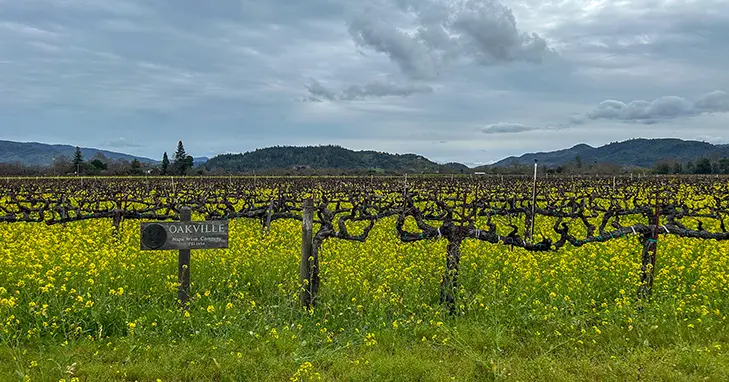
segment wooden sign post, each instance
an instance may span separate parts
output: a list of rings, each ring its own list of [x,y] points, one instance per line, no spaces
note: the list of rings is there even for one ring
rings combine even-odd
[[[178,263],[178,299],[181,306],[185,307],[189,297],[191,249],[198,249],[228,248],[228,220],[212,221],[191,221],[191,210],[184,206],[180,212],[180,222],[141,222],[141,250],[179,250]]]

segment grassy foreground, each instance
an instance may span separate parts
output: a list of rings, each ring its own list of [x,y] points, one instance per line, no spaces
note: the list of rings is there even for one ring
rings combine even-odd
[[[479,339],[470,341],[465,337],[446,345],[412,341],[409,336],[386,331],[380,332],[375,346],[308,346],[299,341],[281,338],[273,341],[242,337],[238,340],[213,338],[206,336],[174,340],[155,338],[113,338],[101,342],[77,341],[63,346],[51,343],[3,349],[0,353],[0,380],[20,380],[45,381],[72,380],[75,376],[80,381],[247,381],[297,381],[334,380],[369,381],[491,381],[502,380],[529,381],[533,380],[562,381],[729,381],[729,356],[724,352],[698,344],[683,343],[666,346],[645,345],[611,352],[603,347],[591,350],[522,348],[518,351],[496,348],[494,338],[478,332]],[[729,346],[726,341],[713,341],[714,345]]]
[[[656,284],[651,302],[636,300],[639,267],[639,242],[633,237],[541,255],[472,241],[463,242],[458,314],[451,318],[438,303],[438,287],[443,269],[445,241],[400,244],[392,232],[393,221],[379,221],[365,244],[328,240],[323,247],[321,302],[315,311],[304,312],[297,303],[300,226],[295,222],[277,221],[269,235],[263,236],[256,222],[232,221],[230,249],[192,252],[192,303],[187,315],[176,307],[176,252],[139,252],[138,222],[125,222],[119,236],[112,235],[110,222],[97,221],[55,226],[16,223],[0,225],[0,370],[0,381],[78,381],[332,380],[377,381],[568,380],[629,381],[634,380],[729,381],[729,325],[726,320],[729,303],[729,243],[669,238],[659,242]]]

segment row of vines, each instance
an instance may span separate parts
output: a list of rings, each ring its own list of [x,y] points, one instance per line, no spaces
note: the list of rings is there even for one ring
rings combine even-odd
[[[361,178],[211,178],[91,179],[87,178],[43,179],[0,179],[0,223],[31,222],[53,225],[100,218],[112,219],[117,228],[123,220],[179,220],[181,208],[190,208],[196,216],[207,220],[226,219],[256,219],[264,231],[269,229],[273,221],[281,219],[302,220],[304,200],[313,200],[315,230],[312,253],[314,268],[312,287],[318,288],[318,253],[323,241],[331,239],[365,242],[377,221],[395,216],[397,237],[403,242],[442,239],[448,241],[439,300],[453,312],[455,308],[461,243],[469,239],[536,252],[557,251],[568,245],[575,247],[617,239],[630,235],[636,236],[641,247],[641,283],[637,294],[642,298],[650,296],[654,275],[657,241],[661,235],[719,240],[729,240],[725,219],[729,212],[729,184],[725,179],[713,177],[611,178],[558,178],[540,179],[534,185],[531,179],[519,177],[479,178]],[[551,230],[532,231],[536,220],[549,223]]]

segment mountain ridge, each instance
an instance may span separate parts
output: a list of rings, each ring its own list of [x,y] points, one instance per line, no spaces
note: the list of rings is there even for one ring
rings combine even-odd
[[[367,171],[377,173],[408,172],[413,173],[462,172],[469,170],[467,166],[457,163],[438,164],[421,155],[413,154],[394,154],[370,150],[357,151],[334,145],[322,145],[318,146],[277,146],[258,149],[244,153],[219,155],[212,158],[205,164],[206,169],[213,171],[218,170],[243,173],[275,169],[294,169]]]
[[[64,144],[49,144],[37,142],[21,142],[4,140],[0,140],[0,163],[19,163],[29,166],[50,166],[56,157],[65,156],[69,159],[73,158],[75,151],[75,146]],[[85,160],[89,160],[99,152],[109,159],[114,160],[125,160],[130,161],[136,159],[143,163],[155,163],[160,162],[149,158],[122,153],[114,151],[93,148],[79,147]]]
[[[701,141],[672,138],[636,138],[625,141],[615,142],[596,147],[581,143],[570,148],[546,152],[526,153],[520,156],[511,156],[494,163],[491,167],[500,167],[531,164],[536,159],[540,164],[550,167],[561,166],[578,159],[583,163],[611,163],[626,167],[654,167],[659,161],[672,160],[683,162],[693,161],[702,158],[716,158],[729,157],[729,145],[717,145]]]

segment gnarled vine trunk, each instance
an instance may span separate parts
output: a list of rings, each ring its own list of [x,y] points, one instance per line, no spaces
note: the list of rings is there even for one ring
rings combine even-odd
[[[449,238],[446,255],[446,270],[441,283],[440,292],[440,303],[445,304],[451,314],[454,314],[456,310],[456,297],[458,289],[458,276],[460,257],[461,254],[460,249],[461,240],[458,238]]]

